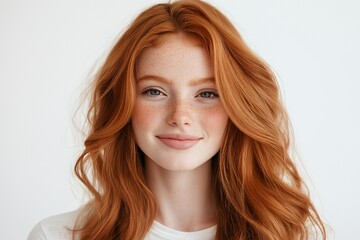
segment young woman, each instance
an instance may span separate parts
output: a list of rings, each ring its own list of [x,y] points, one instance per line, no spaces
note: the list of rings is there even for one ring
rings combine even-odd
[[[290,147],[289,122],[281,100],[276,79],[270,68],[248,48],[232,24],[216,9],[207,3],[196,0],[181,0],[175,2],[155,5],[141,13],[114,46],[96,77],[89,114],[91,129],[85,143],[85,149],[75,165],[75,172],[93,196],[92,200],[80,210],[52,217],[42,221],[33,230],[28,239],[255,239],[309,239],[315,237],[326,238],[324,225],[304,189],[304,185],[288,152]]]

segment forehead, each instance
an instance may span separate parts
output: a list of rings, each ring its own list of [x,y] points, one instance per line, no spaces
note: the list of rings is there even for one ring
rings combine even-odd
[[[209,56],[203,47],[199,43],[193,39],[181,34],[171,34],[154,46],[146,49],[144,51],[139,58],[136,71],[137,79],[145,75],[158,75],[168,79],[187,78],[192,79],[196,78],[213,77],[213,70],[211,66]]]

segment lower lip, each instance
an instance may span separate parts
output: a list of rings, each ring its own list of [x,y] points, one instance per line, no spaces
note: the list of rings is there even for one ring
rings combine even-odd
[[[168,146],[168,147],[180,150],[182,150],[190,148],[194,145],[199,141],[202,139],[186,140],[181,140],[166,138],[158,138],[161,142]]]

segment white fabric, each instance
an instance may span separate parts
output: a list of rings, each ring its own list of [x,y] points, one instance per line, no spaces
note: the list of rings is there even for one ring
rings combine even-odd
[[[33,228],[28,237],[27,240],[72,240],[72,232],[68,229],[73,229],[76,221],[79,214],[79,210],[53,216],[45,219],[41,221]],[[216,230],[216,226],[211,227],[203,230],[192,232],[184,232],[171,229],[155,221],[154,223],[145,239],[146,240],[211,240],[215,239]]]
[[[175,230],[167,227],[155,221],[148,234],[145,240],[214,240],[215,238],[216,230],[216,226],[211,227],[203,230],[192,232],[184,232]]]
[[[47,218],[41,221],[33,228],[28,237],[27,240],[63,240],[72,239],[72,232],[68,229],[73,229],[79,213],[79,209],[71,212],[65,213]]]

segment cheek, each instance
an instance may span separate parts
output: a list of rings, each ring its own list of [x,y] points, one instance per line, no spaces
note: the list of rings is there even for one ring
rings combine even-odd
[[[142,130],[151,129],[157,123],[159,119],[158,119],[161,114],[159,114],[160,109],[158,107],[146,105],[147,104],[136,103],[134,109],[132,120],[133,127],[135,131],[144,129]]]
[[[227,121],[228,121],[228,116],[223,108],[218,106],[218,107],[207,109],[207,111],[201,114],[202,121],[202,125],[205,126],[208,131],[221,137],[225,129]]]

